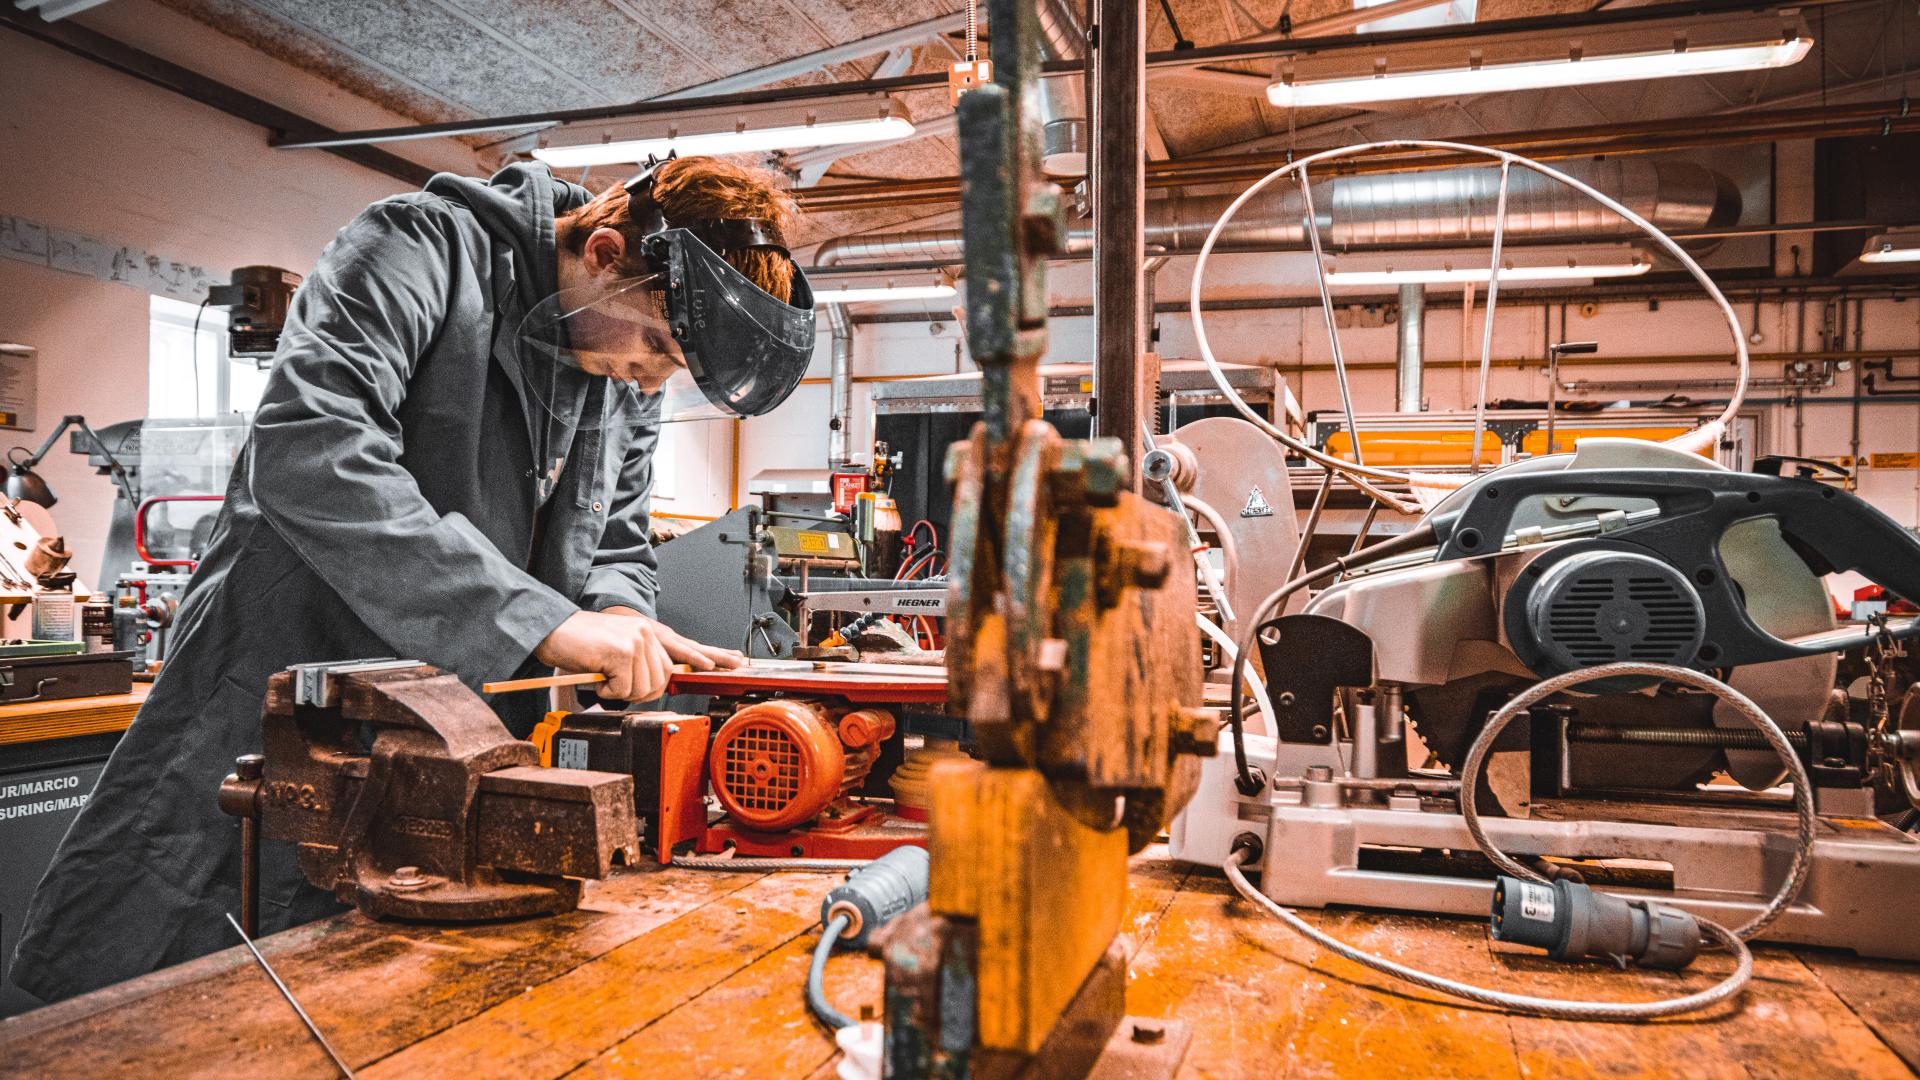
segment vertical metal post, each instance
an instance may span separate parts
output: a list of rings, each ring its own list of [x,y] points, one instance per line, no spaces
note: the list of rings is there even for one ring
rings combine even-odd
[[[1096,355],[1094,369],[1095,435],[1117,437],[1126,449],[1134,490],[1139,491],[1144,401],[1149,385],[1143,359],[1142,267],[1144,260],[1144,172],[1145,0],[1095,0],[1093,198],[1095,220],[1093,254]]]
[[[1398,343],[1396,374],[1396,411],[1403,413],[1415,413],[1422,410],[1424,394],[1424,286],[1416,282],[1399,286]]]
[[[1546,402],[1545,444],[1544,455],[1551,455],[1555,453],[1555,432],[1557,412],[1558,366],[1560,352],[1557,348],[1549,347],[1548,372],[1549,387]]]

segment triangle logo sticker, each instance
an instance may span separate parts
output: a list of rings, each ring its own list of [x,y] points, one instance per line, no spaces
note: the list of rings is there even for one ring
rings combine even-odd
[[[1241,510],[1239,516],[1246,518],[1273,516],[1274,510],[1265,499],[1259,487],[1255,486],[1251,491],[1245,504]]]

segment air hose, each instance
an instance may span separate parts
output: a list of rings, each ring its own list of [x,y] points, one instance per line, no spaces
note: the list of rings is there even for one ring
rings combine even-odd
[[[1251,832],[1238,836],[1224,870],[1241,896],[1324,948],[1357,963],[1418,986],[1447,995],[1519,1013],[1563,1019],[1598,1021],[1638,1021],[1692,1012],[1709,1007],[1736,995],[1750,980],[1754,960],[1745,942],[1769,925],[1798,897],[1810,866],[1815,826],[1812,784],[1805,767],[1778,725],[1747,697],[1717,678],[1684,667],[1623,661],[1562,674],[1536,684],[1495,711],[1472,745],[1461,768],[1461,813],[1477,845],[1502,871],[1525,882],[1546,883],[1546,878],[1495,847],[1481,825],[1473,799],[1479,776],[1496,738],[1525,708],[1554,693],[1589,682],[1620,676],[1656,676],[1713,693],[1753,724],[1785,762],[1791,775],[1798,830],[1796,851],[1784,881],[1760,914],[1734,931],[1702,917],[1696,921],[1708,940],[1728,949],[1736,958],[1733,973],[1705,991],[1665,1000],[1632,1003],[1558,1000],[1497,991],[1427,973],[1361,950],[1317,929],[1252,886],[1241,867],[1254,858],[1260,843]]]
[[[823,1023],[836,1030],[856,1027],[856,1022],[834,1008],[825,997],[824,984],[826,961],[837,944],[855,948],[864,947],[875,930],[926,900],[929,889],[929,855],[925,848],[905,845],[855,869],[823,899],[821,917],[824,931],[813,952],[805,990],[808,1006]]]

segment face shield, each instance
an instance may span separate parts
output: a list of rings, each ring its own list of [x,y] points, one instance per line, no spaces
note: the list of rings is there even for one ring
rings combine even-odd
[[[522,384],[529,398],[562,430],[594,431],[617,427],[640,428],[678,420],[704,419],[723,415],[701,392],[687,364],[686,353],[672,337],[661,292],[667,280],[663,273],[611,280],[557,292],[528,312],[521,324],[518,342]]]
[[[775,299],[718,254],[709,240],[729,250],[771,249],[787,257],[777,233],[756,220],[699,221],[682,228],[663,221],[650,198],[651,169],[629,186],[630,196],[649,212],[638,218],[648,230],[640,253],[652,273],[562,290],[525,315],[519,336],[523,384],[528,394],[556,423],[576,431],[622,426],[637,428],[682,421],[763,415],[785,402],[803,378],[815,347],[815,316],[811,288],[796,265],[790,303]]]

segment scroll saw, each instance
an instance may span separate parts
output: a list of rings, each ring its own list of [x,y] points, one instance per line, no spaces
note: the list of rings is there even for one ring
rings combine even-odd
[[[873,859],[899,847],[926,845],[924,777],[938,759],[965,758],[944,735],[940,713],[948,689],[943,668],[907,665],[759,660],[741,669],[674,672],[669,694],[707,698],[706,711],[557,711],[549,713],[531,736],[543,765],[631,775],[642,844],[662,866],[678,856],[729,854],[741,857]],[[924,737],[909,749],[906,737],[909,725]]]
[[[1920,889],[1920,840],[1875,816],[1920,803],[1920,692],[1901,668],[1915,619],[1838,625],[1822,576],[1851,569],[1902,597],[1920,596],[1920,539],[1850,493],[1812,480],[1732,472],[1704,459],[1641,441],[1584,440],[1575,453],[1529,460],[1486,474],[1445,499],[1426,518],[1438,546],[1367,565],[1315,596],[1304,611],[1262,623],[1258,643],[1277,731],[1247,738],[1248,756],[1267,782],[1243,795],[1231,754],[1207,760],[1200,792],[1172,830],[1174,857],[1221,866],[1235,837],[1252,829],[1266,837],[1261,891],[1286,906],[1341,905],[1484,915],[1493,879],[1458,813],[1460,759],[1494,710],[1540,679],[1626,659],[1686,666],[1725,677],[1786,729],[1813,779],[1821,827],[1805,892],[1766,935],[1776,940],[1850,948],[1867,955],[1920,959],[1920,942],[1904,926],[1901,899]],[[1710,696],[1670,684],[1613,680],[1553,696],[1501,737],[1476,798],[1507,815],[1485,823],[1499,848],[1724,922],[1741,922],[1767,901],[1794,847],[1794,813],[1776,789],[1785,769],[1766,743]],[[1835,686],[1843,653],[1867,669],[1865,701]],[[1424,742],[1432,768],[1408,768],[1408,739]]]

